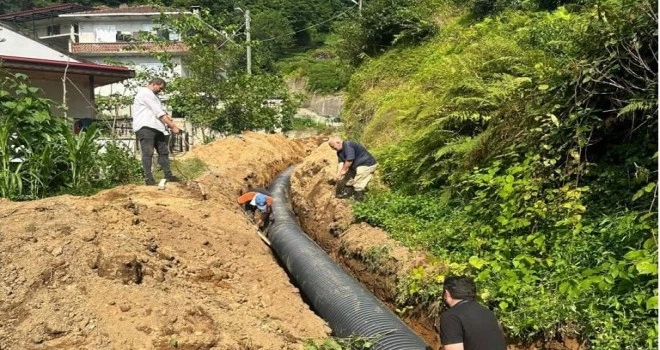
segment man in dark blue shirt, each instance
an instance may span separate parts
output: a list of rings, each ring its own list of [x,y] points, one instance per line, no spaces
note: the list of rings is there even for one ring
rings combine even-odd
[[[506,350],[505,338],[494,313],[476,301],[476,285],[471,278],[464,276],[452,276],[445,279],[444,283],[443,300],[451,308],[440,315],[440,339],[444,350]]]
[[[331,138],[328,142],[329,146],[337,152],[338,164],[336,178],[337,181],[347,178],[346,190],[342,193],[336,195],[340,198],[346,198],[353,195],[356,200],[361,201],[364,196],[364,192],[369,181],[370,181],[377,166],[377,160],[368,152],[364,146],[357,142],[348,140],[342,140],[338,138]]]

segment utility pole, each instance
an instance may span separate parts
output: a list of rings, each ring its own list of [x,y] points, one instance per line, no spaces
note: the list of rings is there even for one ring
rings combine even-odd
[[[359,12],[360,17],[361,15],[363,4],[363,0],[349,0],[353,3],[358,6]]]
[[[250,27],[250,13],[249,9],[246,9],[245,14],[246,39],[247,49],[247,74],[251,76],[251,48]]]

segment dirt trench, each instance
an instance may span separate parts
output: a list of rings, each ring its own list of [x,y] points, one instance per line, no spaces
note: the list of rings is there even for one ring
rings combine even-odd
[[[311,237],[336,261],[348,272],[365,286],[376,296],[393,310],[396,308],[397,280],[412,268],[429,264],[425,254],[408,249],[389,237],[385,231],[365,224],[354,223],[350,202],[347,200],[334,198],[334,186],[328,181],[334,177],[336,170],[336,154],[324,143],[316,149],[297,167],[292,176],[292,186],[291,193],[294,210],[298,216],[302,228]],[[435,319],[433,313],[426,310],[411,310],[402,319],[431,346],[436,350],[439,345],[433,326]],[[373,261],[373,255],[369,257],[371,252],[383,251],[378,257],[378,261]]]
[[[164,192],[154,187],[130,185],[107,190],[90,197],[61,196],[30,202],[0,201],[0,349],[301,349],[305,339],[326,337],[331,330],[305,303],[270,251],[257,236],[253,225],[235,202],[236,196],[250,186],[263,186],[284,168],[299,161],[319,144],[319,138],[295,141],[278,136],[249,133],[196,148],[182,157],[198,157],[208,164],[208,172],[198,179],[206,196],[205,201],[197,183],[169,184]]]
[[[305,303],[270,251],[257,237],[254,226],[235,203],[235,198],[249,187],[262,187],[287,166],[301,162],[292,176],[292,199],[303,228],[337,261],[388,305],[394,307],[398,279],[414,267],[429,265],[426,256],[403,247],[378,228],[354,223],[349,201],[333,198],[333,186],[326,181],[334,175],[336,157],[320,137],[292,141],[281,136],[249,133],[195,148],[182,158],[198,157],[208,165],[207,172],[195,182],[168,185],[165,191],[143,186],[122,186],[88,197],[61,196],[32,202],[11,202],[0,198],[0,349],[301,349],[304,339],[328,337],[330,329]],[[437,339],[432,326],[438,313],[434,310],[416,309],[403,319],[428,342],[437,348]],[[509,349],[579,349],[575,347],[545,346],[521,347],[513,346]],[[377,262],[370,260],[369,251],[389,247]]]
[[[334,198],[334,186],[328,182],[334,177],[336,170],[336,154],[324,143],[316,149],[297,167],[292,176],[292,184],[291,193],[294,210],[304,231],[311,237],[336,261],[395,312],[396,306],[397,285],[414,267],[424,267],[428,272],[437,267],[425,253],[409,249],[389,237],[385,231],[365,224],[354,222],[350,201]],[[405,312],[402,319],[434,349],[439,349],[440,345],[434,325],[438,320],[440,299],[430,306],[418,306]],[[578,350],[586,348],[574,339],[540,339],[530,344],[510,343],[508,350],[536,350],[540,349],[557,350]]]

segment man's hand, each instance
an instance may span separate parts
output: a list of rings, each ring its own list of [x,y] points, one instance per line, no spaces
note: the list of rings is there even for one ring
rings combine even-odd
[[[158,118],[162,122],[168,127],[169,127],[173,134],[177,134],[181,132],[181,131],[178,126],[174,124],[170,116],[166,114],[163,115]]]
[[[256,225],[259,229],[262,229],[264,225],[264,221],[263,221],[260,216],[259,220],[258,218],[255,223]]]
[[[259,229],[261,229],[264,223],[263,216],[265,215],[258,210],[255,210],[254,217],[255,224],[256,224]]]

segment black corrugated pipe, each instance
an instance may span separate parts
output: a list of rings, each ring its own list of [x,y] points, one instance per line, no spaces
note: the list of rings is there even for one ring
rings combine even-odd
[[[334,335],[339,337],[362,336],[375,340],[374,350],[414,350],[431,349],[426,343],[364,287],[340,267],[312,240],[302,231],[289,202],[290,177],[295,167],[290,167],[279,175],[271,185],[270,190],[274,198],[273,211],[274,221],[268,231],[268,235],[272,247],[300,289],[308,299],[318,314],[329,323]]]

